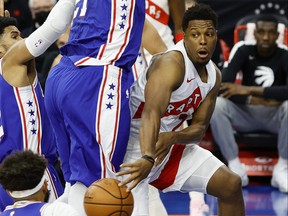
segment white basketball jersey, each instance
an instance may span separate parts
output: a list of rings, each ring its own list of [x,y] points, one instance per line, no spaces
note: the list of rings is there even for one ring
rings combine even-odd
[[[182,40],[173,47],[169,51],[173,50],[181,52],[184,58],[185,64],[185,74],[183,82],[181,86],[177,90],[173,91],[170,100],[170,102],[165,113],[161,119],[160,132],[169,131],[174,131],[186,120],[192,119],[194,111],[199,107],[201,103],[214,86],[216,81],[216,70],[214,65],[211,59],[206,66],[207,71],[208,75],[207,83],[202,82],[193,64],[189,58],[187,54]],[[142,73],[137,81],[131,86],[130,107],[132,120],[131,127],[131,131],[130,136],[133,136],[134,138],[138,138],[138,130],[140,122],[141,114],[145,104],[144,97],[144,89],[147,81],[146,78],[146,73]]]

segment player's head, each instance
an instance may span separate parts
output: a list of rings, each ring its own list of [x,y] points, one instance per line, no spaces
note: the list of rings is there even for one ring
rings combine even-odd
[[[182,22],[182,28],[184,32],[184,39],[185,47],[189,57],[194,64],[198,64],[202,65],[208,63],[212,56],[216,45],[217,39],[217,31],[218,19],[216,13],[212,10],[210,6],[205,4],[196,4],[185,11]]]
[[[256,27],[254,32],[254,36],[256,40],[257,44],[257,50],[259,54],[260,55],[265,57],[269,56],[273,54],[275,49],[276,49],[276,40],[278,39],[279,33],[277,29],[278,29],[278,21],[275,17],[270,14],[262,14],[257,18],[256,23]]]
[[[18,28],[17,27],[17,22],[15,18],[11,17],[1,17],[0,15],[0,59],[6,53],[8,49],[18,41],[22,39],[21,34]]]
[[[44,173],[47,166],[47,160],[41,156],[30,151],[20,151],[11,154],[5,158],[1,164],[0,169],[0,183],[3,187],[10,195],[15,201],[25,199],[33,199],[39,201],[48,201],[49,193],[47,189],[47,183],[44,176]]]

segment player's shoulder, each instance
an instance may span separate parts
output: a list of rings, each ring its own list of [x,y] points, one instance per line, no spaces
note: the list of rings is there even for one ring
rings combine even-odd
[[[65,203],[56,201],[56,202],[46,204],[44,207],[43,212],[43,216],[56,216],[63,215],[76,216],[80,216],[80,214],[71,206]]]

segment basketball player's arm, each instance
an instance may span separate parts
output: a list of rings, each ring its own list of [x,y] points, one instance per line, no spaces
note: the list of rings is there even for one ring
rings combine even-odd
[[[217,97],[221,82],[221,73],[219,69],[217,69],[216,76],[216,82],[212,90],[209,92],[207,96],[198,108],[194,112],[192,120],[191,125],[186,128],[179,131],[166,132],[160,133],[156,148],[156,166],[161,163],[169,151],[172,145],[177,143],[178,144],[187,144],[196,143],[200,142],[205,134],[207,128],[208,128],[212,114],[213,113]]]
[[[145,105],[141,117],[141,124],[139,130],[139,134],[140,146],[142,155],[147,155],[155,158],[155,148],[158,138],[161,118],[165,112],[169,103],[172,91],[178,88],[181,84],[184,78],[184,61],[181,53],[175,52],[170,52],[157,57],[153,62],[148,71],[147,82],[145,89]],[[133,162],[120,165],[125,169],[117,174],[119,176],[130,174],[129,176],[121,182],[120,186],[131,182],[131,184],[128,188],[128,191],[132,189],[142,180],[147,177],[154,164],[142,158],[141,158]]]
[[[185,11],[185,0],[170,0],[168,1],[169,7],[170,12],[171,10],[172,19],[173,17],[174,29],[174,39],[176,43],[181,40],[183,39],[182,23],[182,19]]]
[[[0,16],[10,17],[10,15],[9,11],[4,9],[4,0],[0,0]]]
[[[156,54],[157,53],[163,52],[167,50],[167,47],[160,36],[158,32],[152,24],[146,19],[144,25],[144,27],[142,37],[142,46],[152,55]]]
[[[5,75],[5,79],[11,84],[9,80],[16,83],[17,87],[17,82],[22,83],[14,79],[21,73],[27,74],[27,63],[34,58],[39,56],[46,51],[49,46],[56,41],[59,36],[65,32],[68,27],[71,23],[75,7],[75,0],[60,0],[56,4],[51,11],[44,24],[35,31],[27,38],[19,41],[14,44],[6,53],[3,58],[3,67],[5,67],[5,71],[10,71]]]

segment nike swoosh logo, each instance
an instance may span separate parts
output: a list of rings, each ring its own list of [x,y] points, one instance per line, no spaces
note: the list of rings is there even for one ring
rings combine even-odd
[[[188,79],[187,77],[187,83],[189,83],[193,80],[196,78],[194,78]]]

